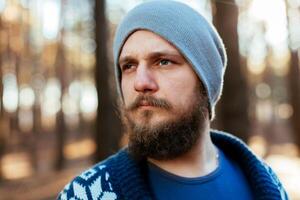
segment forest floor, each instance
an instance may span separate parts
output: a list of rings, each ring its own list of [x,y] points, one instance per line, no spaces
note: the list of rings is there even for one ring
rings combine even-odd
[[[41,174],[30,177],[17,180],[12,180],[6,181],[0,185],[0,199],[3,200],[51,200],[55,199],[66,183],[67,183],[77,174],[79,173],[88,166],[85,164],[81,164],[77,166],[74,166],[70,169],[65,169],[61,171],[57,172],[48,173],[43,175]]]

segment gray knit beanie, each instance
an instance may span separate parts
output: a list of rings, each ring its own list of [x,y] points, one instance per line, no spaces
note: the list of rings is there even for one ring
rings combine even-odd
[[[115,67],[115,73],[117,81],[117,87],[120,95],[122,96],[122,92],[120,87],[121,75],[118,60],[123,46],[129,36],[134,32],[138,30],[148,30],[160,36],[175,46],[191,65],[206,89],[209,102],[210,119],[214,119],[214,108],[222,92],[224,73],[227,61],[226,52],[222,41],[214,27],[202,16],[196,11],[187,5],[171,0],[153,0],[139,5],[134,8],[127,14],[118,27],[115,36],[113,48]]]

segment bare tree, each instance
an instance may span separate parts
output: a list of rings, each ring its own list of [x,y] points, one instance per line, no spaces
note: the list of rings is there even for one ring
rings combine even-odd
[[[121,129],[120,120],[115,109],[116,105],[116,100],[109,84],[110,75],[108,65],[107,46],[108,31],[106,19],[105,14],[105,1],[95,0],[95,6],[94,15],[96,24],[95,33],[97,47],[96,50],[96,58],[95,75],[96,85],[98,96],[98,105],[95,136],[96,140],[97,148],[95,157],[96,161],[102,160],[113,153],[118,150],[119,146],[119,142],[121,133]]]
[[[57,145],[56,154],[55,169],[60,171],[63,167],[65,163],[65,157],[63,151],[65,143],[66,131],[67,131],[66,127],[64,114],[63,112],[62,105],[61,107],[56,116],[56,130]],[[58,46],[57,48],[55,64],[57,77],[59,78],[61,85],[61,95],[60,100],[61,104],[62,104],[63,96],[64,92],[66,88],[66,77],[65,79],[66,71],[66,66],[65,53],[63,44],[64,30],[63,26],[60,32],[60,41],[58,42]],[[62,7],[60,15],[60,19],[62,20],[64,11],[63,11],[65,0],[61,0],[61,7]]]
[[[5,138],[5,133],[3,133],[4,120],[3,99],[2,101],[3,93],[3,88],[2,75],[3,77],[2,70],[2,48],[0,45],[0,131],[1,129],[0,136],[0,182],[2,179],[2,157],[4,153],[5,142],[6,136]],[[2,21],[0,16],[0,31],[2,28]]]
[[[65,161],[65,156],[64,158],[63,150],[65,142],[66,128],[64,114],[62,108],[58,111],[58,112],[56,116],[56,129],[57,145],[55,169],[58,170],[62,169],[64,165]],[[62,103],[62,98],[64,91],[66,87],[66,82],[64,77],[65,73],[65,66],[66,62],[65,61],[63,45],[62,40],[58,45],[57,55],[56,60],[56,66],[57,74],[59,78],[61,85],[61,89],[62,93],[61,97],[61,101]]]
[[[248,114],[248,108],[249,102],[247,80],[242,68],[239,51],[237,27],[238,21],[238,8],[234,0],[226,0],[220,1],[216,0],[214,3],[216,10],[214,17],[214,22],[223,40],[227,50],[228,60],[224,81],[224,89],[218,109],[218,123],[222,129],[238,136],[245,141],[247,141],[250,130],[250,122]]]
[[[289,65],[289,72],[287,77],[290,101],[291,104],[293,109],[293,114],[291,118],[292,128],[292,130],[294,134],[299,151],[300,151],[300,97],[300,73],[299,54],[300,48],[299,46],[294,48],[292,48],[293,44],[293,39],[297,39],[296,36],[300,34],[298,34],[292,31],[292,26],[295,26],[292,21],[291,18],[295,16],[291,15],[293,14],[292,9],[297,10],[299,13],[299,6],[298,9],[294,8],[290,5],[288,0],[285,1],[286,5],[287,16],[289,35],[289,43],[291,54],[291,59]],[[298,41],[299,39],[299,35],[298,37]]]
[[[288,76],[289,86],[290,102],[293,108],[293,114],[291,120],[294,134],[299,151],[300,149],[300,99],[300,81],[299,56],[299,50],[292,50],[291,52],[291,56],[290,67]]]

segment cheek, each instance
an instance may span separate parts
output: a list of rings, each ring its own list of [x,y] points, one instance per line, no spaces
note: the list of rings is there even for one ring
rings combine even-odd
[[[133,94],[133,92],[132,87],[133,87],[130,82],[131,81],[126,80],[122,80],[121,83],[121,85],[120,85],[124,101],[125,105],[129,104],[128,103],[128,102],[132,102]]]
[[[187,80],[179,79],[181,80],[170,80],[170,78],[164,89],[165,90],[164,93],[168,100],[176,107],[183,107],[189,104],[193,99],[195,95],[195,82],[191,81],[191,79]]]

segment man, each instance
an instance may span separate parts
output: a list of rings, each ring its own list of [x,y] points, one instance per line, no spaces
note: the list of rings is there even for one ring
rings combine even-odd
[[[105,199],[109,200],[124,199],[132,200],[139,199],[177,200],[184,199],[287,199],[287,195],[273,172],[249,150],[245,144],[238,139],[228,134],[211,130],[210,123],[214,116],[214,109],[222,91],[223,78],[227,57],[222,41],[212,25],[193,9],[181,3],[170,1],[149,1],[138,6],[129,12],[117,29],[114,44],[114,50],[115,70],[121,102],[120,108],[129,139],[128,146],[109,158],[94,166],[77,177],[60,193],[59,199]]]

